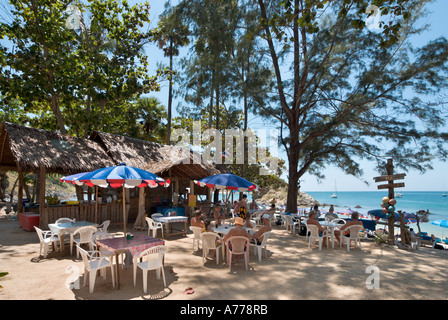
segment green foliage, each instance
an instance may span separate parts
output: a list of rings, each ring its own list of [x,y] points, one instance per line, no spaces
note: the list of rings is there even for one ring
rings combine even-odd
[[[15,101],[20,101],[24,112],[35,116],[28,120],[31,125],[83,137],[87,137],[93,130],[104,130],[120,119],[127,104],[137,99],[140,95],[155,90],[159,90],[158,77],[163,75],[163,71],[151,76],[148,69],[148,58],[143,51],[143,46],[150,41],[153,32],[148,28],[149,18],[149,7],[147,3],[131,6],[126,2],[91,0],[87,1],[59,0],[32,2],[12,0],[11,5],[12,22],[2,22],[0,26],[0,37],[9,40],[12,44],[12,48],[1,47],[0,53],[2,72],[0,77],[2,100],[2,105],[10,105]],[[80,12],[79,25],[71,26],[67,24],[69,5],[75,6]]]

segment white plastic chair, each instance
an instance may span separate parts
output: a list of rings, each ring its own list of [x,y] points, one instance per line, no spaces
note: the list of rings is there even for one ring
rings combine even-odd
[[[85,286],[86,283],[87,273],[89,274],[89,287],[90,293],[93,293],[96,277],[97,272],[99,269],[104,281],[106,278],[106,268],[109,267],[111,268],[112,284],[115,289],[115,284],[114,269],[112,264],[112,260],[107,258],[106,256],[102,256],[100,252],[95,250],[87,251],[77,245],[77,251],[81,253],[82,259],[84,263],[84,281],[83,285]]]
[[[309,224],[307,226],[307,233],[308,231],[310,232],[309,239],[309,244],[308,248],[310,248],[311,244],[311,243],[315,243],[316,238],[319,242],[319,251],[323,250],[322,249],[322,243],[324,238],[327,238],[327,250],[328,248],[328,236],[326,231],[323,231],[322,235],[320,237],[319,234],[317,225]]]
[[[201,237],[201,233],[203,229],[199,227],[193,226],[189,226],[190,230],[192,231],[194,236],[193,241],[193,254],[195,251],[195,243],[197,243],[198,249],[198,250],[200,249]]]
[[[109,231],[107,230],[110,224],[110,220],[107,220],[105,221],[100,225],[96,228],[98,228],[98,231],[105,232]]]
[[[147,217],[144,219],[146,219],[148,226],[148,237],[150,234],[150,230],[152,230],[152,237],[155,238],[157,234],[157,230],[160,229],[162,234],[162,238],[164,237],[163,232],[163,224],[160,222],[156,222],[151,218]]]
[[[245,261],[246,271],[248,270],[249,260],[249,239],[243,236],[235,236],[228,238],[226,242],[227,250],[227,262],[229,266],[229,267],[231,271],[232,260],[232,256],[235,255],[243,255]]]
[[[225,254],[224,250],[224,246],[223,243],[217,246],[216,243],[217,240],[222,240],[222,238],[217,234],[213,232],[204,232],[202,233],[201,234],[202,247],[203,255],[203,261],[206,260],[208,254],[210,250],[216,250],[216,264],[219,264],[220,254],[220,250],[222,253],[223,259]]]
[[[76,230],[71,234],[70,243],[70,251],[72,255],[72,250],[73,244],[76,244],[77,248],[82,244],[88,244],[90,250],[94,250],[93,246],[92,237],[95,232],[97,232],[97,228],[93,226],[86,226],[80,228]],[[79,258],[79,252],[77,249],[77,258]],[[79,238],[76,238],[77,235],[79,235]]]
[[[254,216],[253,218],[258,226],[261,225],[262,225],[261,216],[263,215],[263,211],[257,211],[253,213],[252,216]]]
[[[96,245],[96,240],[109,239],[114,237],[113,235],[107,232],[100,231],[96,231],[92,236],[92,241],[97,251],[98,251],[102,254],[100,255],[110,258],[112,262],[115,255],[114,252],[108,250],[100,246]],[[122,256],[122,261],[124,261],[124,256],[124,252],[119,255]],[[124,267],[124,262],[122,265],[122,270]],[[120,261],[115,261],[116,264],[120,263],[118,262]]]
[[[340,247],[342,247],[344,242],[348,243],[347,244],[347,251],[350,251],[350,244],[351,240],[353,240],[356,248],[357,247],[357,243],[359,243],[360,250],[361,249],[361,243],[359,235],[360,231],[364,229],[364,227],[360,225],[354,225],[349,227],[348,227],[342,231],[350,231],[350,237],[347,237],[341,234],[340,237],[341,241],[340,242]]]
[[[136,286],[136,279],[137,267],[143,270],[143,289],[144,293],[147,293],[147,274],[149,270],[156,270],[156,274],[158,279],[160,279],[160,270],[163,277],[164,287],[166,287],[166,283],[163,264],[164,256],[167,251],[166,246],[157,246],[147,249],[134,258],[134,286]]]
[[[55,223],[55,224],[66,223],[70,223],[74,222],[74,220],[69,218],[60,218],[56,220]]]
[[[300,222],[305,226],[306,232],[305,237],[306,235],[305,241],[308,242],[308,239],[310,231],[308,230],[307,225],[308,218],[306,218],[302,221]]]
[[[261,262],[262,258],[262,250],[264,247],[265,251],[265,256],[267,259],[267,242],[270,236],[272,231],[268,231],[264,233],[263,232],[262,237],[263,239],[260,245],[254,243],[250,243],[250,246],[254,247],[254,252],[256,256],[258,252],[259,262]]]
[[[155,213],[151,215],[151,218],[162,217],[163,217],[163,214],[161,213]]]
[[[286,229],[287,231],[291,230],[292,234],[295,235],[295,226],[300,224],[301,223],[297,222],[294,221],[292,216],[290,215],[284,215],[284,216],[286,223]]]
[[[39,228],[35,226],[34,227],[35,229],[40,241],[40,245],[39,256],[41,255],[43,248],[43,255],[45,259],[47,257],[50,244],[54,246],[56,252],[57,248],[57,244],[61,245],[61,241],[59,235],[56,234],[49,230],[48,231],[44,231]]]

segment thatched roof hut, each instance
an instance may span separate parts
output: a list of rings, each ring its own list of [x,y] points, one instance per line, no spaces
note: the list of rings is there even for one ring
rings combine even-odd
[[[26,172],[37,172],[41,167],[45,168],[47,173],[53,173],[70,174],[88,171],[92,171],[100,168],[114,165],[112,160],[102,148],[98,144],[91,140],[78,138],[61,134],[19,125],[7,122],[0,123],[0,168],[6,170],[12,170],[17,171],[18,166],[21,166],[22,170]]]
[[[180,150],[175,147],[113,134],[95,131],[90,137],[90,139],[100,144],[106,151],[116,164],[124,162],[128,165],[140,168],[152,172],[161,176],[174,176],[183,179],[198,179],[220,173],[216,167],[202,161],[199,163],[193,163],[193,156],[189,153],[189,159],[185,159]]]

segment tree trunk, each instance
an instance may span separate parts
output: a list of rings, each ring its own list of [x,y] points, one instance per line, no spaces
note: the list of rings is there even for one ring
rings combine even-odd
[[[169,81],[169,90],[168,105],[167,126],[167,137],[166,144],[169,145],[171,144],[171,128],[172,108],[172,76],[171,74]],[[173,68],[173,41],[170,37],[170,70],[174,69]]]
[[[220,124],[220,116],[219,101],[220,97],[219,84],[216,88],[216,129],[219,130]]]
[[[209,129],[213,128],[212,127],[212,123],[213,107],[214,89],[214,77],[215,73],[213,70],[212,74],[211,89],[210,105],[209,108]]]
[[[56,95],[52,95],[51,100],[51,108],[56,118],[59,129],[61,133],[65,135],[67,133],[65,127],[65,126],[60,108],[59,107],[59,99]]]
[[[298,149],[291,148],[288,158],[289,164],[288,182],[287,205],[286,210],[292,213],[297,213],[297,209],[298,187],[298,171],[299,153]]]

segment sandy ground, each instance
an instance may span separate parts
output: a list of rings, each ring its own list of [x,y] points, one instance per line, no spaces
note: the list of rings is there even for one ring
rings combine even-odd
[[[50,252],[47,258],[38,257],[39,244],[37,234],[25,231],[19,227],[18,222],[0,218],[0,272],[9,272],[7,276],[0,279],[0,300],[194,300],[308,300],[312,299],[345,300],[424,300],[428,299],[448,300],[448,282],[446,274],[448,251],[426,248],[416,251],[410,251],[378,245],[372,242],[362,242],[362,250],[353,247],[348,253],[345,248],[325,249],[319,251],[317,244],[308,248],[305,238],[297,235],[293,236],[281,227],[274,227],[273,234],[268,244],[267,256],[260,263],[251,250],[250,267],[247,273],[243,262],[232,266],[232,271],[222,262],[218,265],[210,259],[203,263],[201,250],[196,250],[193,254],[191,233],[184,237],[175,237],[166,240],[168,251],[165,262],[166,288],[163,287],[163,282],[155,277],[155,272],[149,272],[148,293],[143,294],[141,270],[137,277],[137,287],[133,285],[132,268],[120,270],[120,290],[113,288],[109,269],[105,280],[97,276],[94,293],[90,294],[87,285],[83,287],[83,261],[70,254],[67,246],[65,257],[59,252]],[[67,285],[72,277],[80,280],[80,288],[76,289]],[[112,233],[121,231],[121,225],[113,225],[109,228]],[[370,284],[377,284],[378,288],[368,289],[365,281]],[[186,288],[193,288],[194,294],[185,294]],[[370,266],[379,273],[366,272]],[[380,275],[376,282],[370,279],[376,274]],[[80,279],[75,273],[76,268],[80,270]]]

